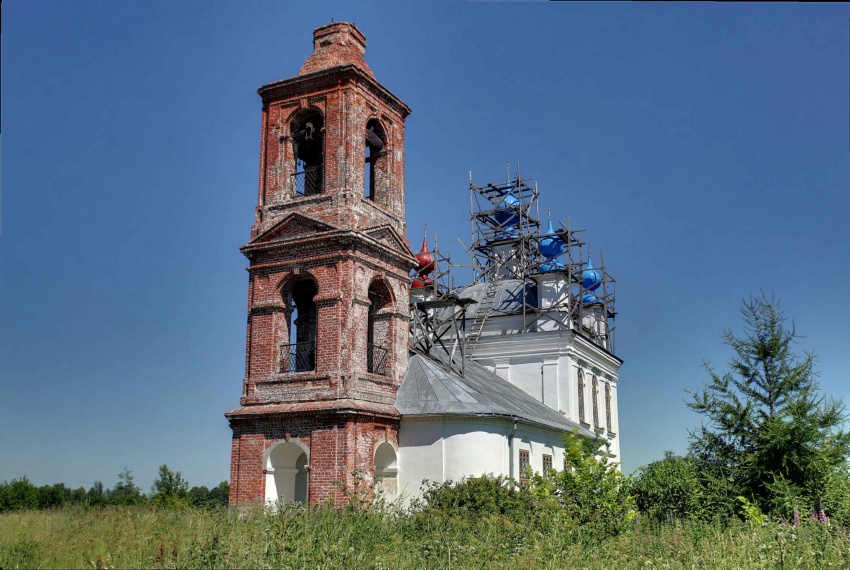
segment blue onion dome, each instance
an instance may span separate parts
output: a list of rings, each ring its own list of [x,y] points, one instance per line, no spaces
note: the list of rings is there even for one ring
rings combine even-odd
[[[547,260],[547,262],[540,266],[539,271],[541,273],[564,270],[565,266],[559,261],[554,259]]]
[[[565,248],[563,241],[556,235],[551,235],[555,233],[551,220],[549,220],[547,230],[547,236],[540,240],[538,247],[538,251],[548,260],[550,260],[556,256],[562,254]]]
[[[519,200],[511,193],[508,193],[501,201],[498,205],[494,217],[500,226],[513,226],[519,222],[519,214],[516,210],[516,206],[519,204]]]
[[[590,291],[595,291],[601,284],[602,278],[599,272],[593,268],[592,260],[589,256],[587,267],[582,273],[582,287]]]
[[[598,299],[592,292],[587,291],[582,294],[582,302],[586,305],[600,302]]]
[[[496,232],[494,241],[506,240],[518,238],[520,234],[518,226],[512,225],[503,229],[503,231],[498,231]]]

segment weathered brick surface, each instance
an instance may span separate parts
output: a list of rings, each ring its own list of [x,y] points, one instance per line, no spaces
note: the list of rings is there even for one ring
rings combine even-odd
[[[317,28],[314,32],[314,50],[300,70],[299,75],[303,75],[332,67],[348,64],[356,65],[373,77],[372,71],[365,62],[366,37],[356,27],[347,23],[333,23]]]
[[[294,437],[309,451],[309,501],[337,497],[334,481],[352,482],[350,472],[362,468],[371,478],[375,445],[386,440],[396,442],[399,414],[376,414],[376,404],[391,406],[407,365],[409,269],[417,264],[407,244],[404,214],[404,120],[411,110],[376,81],[364,58],[366,37],[350,23],[335,23],[314,31],[314,51],[296,77],[267,85],[258,90],[263,102],[258,204],[250,242],[241,249],[249,260],[249,292],[245,378],[239,409],[227,414],[233,429],[231,476],[231,504],[264,499],[264,460],[270,447]],[[310,372],[280,373],[280,346],[289,342],[287,294],[300,279],[311,278],[319,289],[313,300],[317,308],[316,367]],[[297,170],[292,128],[307,111],[321,113],[324,142],[323,186],[320,194],[295,197],[292,174]],[[381,280],[389,292],[389,302],[372,316],[389,351],[385,375],[367,371],[367,332],[370,301],[368,290],[375,280]],[[371,119],[379,122],[386,139],[377,165],[375,200],[364,197],[366,125]],[[250,414],[251,407],[300,402],[320,403],[314,412]],[[332,403],[346,399],[346,410]]]
[[[233,424],[230,504],[235,505],[262,502],[265,496],[265,459],[269,450],[276,444],[287,441],[296,441],[309,450],[308,502],[320,502],[332,499],[338,504],[345,501],[345,491],[354,488],[354,471],[362,468],[365,484],[372,484],[374,475],[373,462],[375,447],[386,440],[397,446],[398,420],[393,418],[353,414],[289,414],[248,419]]]

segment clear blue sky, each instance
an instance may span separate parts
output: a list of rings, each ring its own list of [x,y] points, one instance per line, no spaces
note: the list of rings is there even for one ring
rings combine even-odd
[[[230,430],[222,413],[237,406],[243,377],[247,294],[246,260],[237,249],[248,240],[256,197],[260,119],[259,85],[295,75],[311,51],[312,29],[334,20],[354,21],[367,37],[367,60],[380,81],[414,109],[407,122],[406,187],[410,239],[418,246],[424,223],[459,262],[464,260],[457,238],[469,243],[468,172],[479,183],[502,180],[508,160],[536,181],[555,218],[570,220],[617,273],[618,353],[623,360],[619,391],[624,472],[661,457],[665,449],[685,452],[688,432],[700,419],[686,410],[684,389],[702,386],[704,358],[722,368],[730,355],[720,340],[725,327],[740,328],[740,299],[762,289],[777,296],[804,337],[799,348],[816,351],[824,392],[850,400],[850,253],[850,161],[848,124],[848,5],[465,2],[364,3],[176,1],[5,1],[2,5],[2,228],[0,247],[0,481],[26,475],[37,484],[113,485],[126,465],[146,491],[162,462],[183,473],[191,484],[212,486],[229,477]]]

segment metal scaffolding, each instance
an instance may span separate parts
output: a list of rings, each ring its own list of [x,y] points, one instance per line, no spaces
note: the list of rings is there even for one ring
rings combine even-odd
[[[470,197],[471,245],[467,248],[472,264],[472,282],[470,286],[455,286],[450,268],[463,266],[454,264],[437,249],[427,252],[434,263],[422,281],[422,274],[414,280],[411,302],[411,349],[426,354],[435,347],[440,347],[451,359],[474,356],[479,339],[487,334],[485,324],[493,315],[499,288],[508,284],[522,293],[510,316],[522,315],[522,325],[512,333],[518,334],[551,330],[573,330],[610,352],[614,352],[615,278],[605,265],[602,251],[593,265],[588,245],[582,238],[583,229],[572,229],[568,218],[566,223],[548,221],[543,229],[539,213],[539,195],[537,184],[521,177],[518,172],[503,183],[474,184],[470,173],[469,191]],[[467,318],[466,311],[471,302],[463,297],[464,290],[480,285],[485,289],[473,318]],[[557,281],[563,293],[543,303],[537,293],[544,284]],[[433,281],[427,277],[433,271]]]
[[[539,212],[539,193],[537,185],[517,172],[513,178],[503,183],[474,184],[470,172],[470,195],[471,245],[469,249],[473,270],[473,284],[489,283],[484,305],[489,302],[500,281],[514,279],[526,282],[527,287],[537,287],[547,275],[561,275],[568,285],[569,294],[546,306],[539,306],[536,296],[522,295],[523,332],[539,331],[544,321],[551,327],[574,330],[610,351],[614,351],[615,279],[604,263],[604,256],[601,251],[596,264],[592,264],[589,247],[582,237],[584,230],[571,228],[569,218],[566,223],[549,221],[543,230]],[[467,336],[468,353],[472,354],[484,324],[489,315],[485,305],[483,316],[479,311]],[[593,326],[591,315],[603,320],[605,326]],[[561,318],[566,312],[568,319]]]

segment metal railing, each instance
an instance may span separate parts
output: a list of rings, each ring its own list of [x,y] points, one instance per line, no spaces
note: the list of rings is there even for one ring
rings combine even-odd
[[[322,187],[322,170],[321,166],[307,168],[303,171],[291,174],[294,197],[300,197],[309,196],[321,193]]]
[[[280,358],[280,373],[302,372],[315,370],[315,362],[316,358],[315,351],[315,342],[303,342],[305,343],[287,344],[281,345]]]
[[[382,375],[386,375],[386,366],[388,350],[385,348],[371,344],[367,344],[367,368],[368,372]]]

